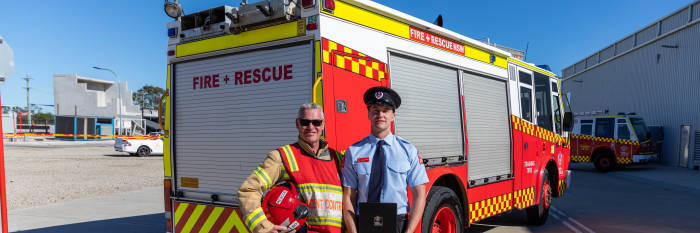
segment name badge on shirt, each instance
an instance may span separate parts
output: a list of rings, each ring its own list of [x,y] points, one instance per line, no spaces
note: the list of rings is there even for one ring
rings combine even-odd
[[[363,158],[359,158],[357,159],[357,163],[369,162],[369,157],[365,157]]]

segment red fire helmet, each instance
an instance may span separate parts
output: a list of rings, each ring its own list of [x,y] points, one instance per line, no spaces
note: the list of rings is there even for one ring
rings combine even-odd
[[[285,232],[298,232],[303,226],[305,229],[305,222],[307,218],[309,210],[306,204],[299,200],[299,195],[294,184],[290,182],[282,182],[272,187],[263,197],[262,206],[263,211],[269,221],[276,225],[284,226],[288,228]]]

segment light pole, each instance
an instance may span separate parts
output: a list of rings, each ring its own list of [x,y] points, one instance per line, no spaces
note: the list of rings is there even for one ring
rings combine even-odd
[[[103,70],[111,72],[115,77],[117,82],[118,90],[118,112],[119,126],[119,130],[118,135],[122,135],[123,126],[122,119],[122,110],[121,112],[122,106],[121,87],[120,82],[118,76],[113,70],[106,68],[99,67],[93,66],[94,69]]]

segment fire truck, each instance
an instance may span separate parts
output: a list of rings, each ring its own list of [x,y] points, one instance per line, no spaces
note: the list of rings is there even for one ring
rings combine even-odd
[[[314,102],[324,107],[326,125],[324,136],[330,147],[342,151],[371,132],[362,95],[372,86],[389,86],[401,95],[402,103],[393,126],[394,133],[412,142],[420,152],[429,177],[427,201],[419,232],[461,232],[472,223],[516,209],[525,209],[530,222],[541,225],[546,221],[552,198],[562,196],[571,179],[568,132],[574,120],[554,73],[511,57],[510,53],[374,2],[361,0],[270,0],[236,6],[224,6],[184,15],[178,2],[166,2],[166,12],[176,20],[167,24],[168,38],[167,94],[164,98],[164,163],[164,197],[168,232],[250,232],[238,209],[237,189],[272,149],[296,141],[298,133],[293,125],[301,103]]]
[[[617,166],[622,166],[642,164],[658,159],[655,153],[655,143],[651,139],[651,134],[646,125],[642,117],[634,113],[618,113],[618,115],[600,115],[600,112],[591,112],[585,113],[577,114],[571,136],[571,142],[573,149],[571,159],[573,163],[588,162],[593,162],[596,169],[602,172],[606,172],[611,170]]]

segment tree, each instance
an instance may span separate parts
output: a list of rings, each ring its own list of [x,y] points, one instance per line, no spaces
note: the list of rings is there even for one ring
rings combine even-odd
[[[158,106],[158,102],[161,97],[166,91],[162,88],[158,87],[149,85],[145,85],[140,89],[136,92],[133,93],[132,98],[134,104],[141,106],[145,109],[156,109]]]
[[[35,124],[54,124],[54,115],[51,113],[38,113],[32,115],[32,120],[34,123]]]

